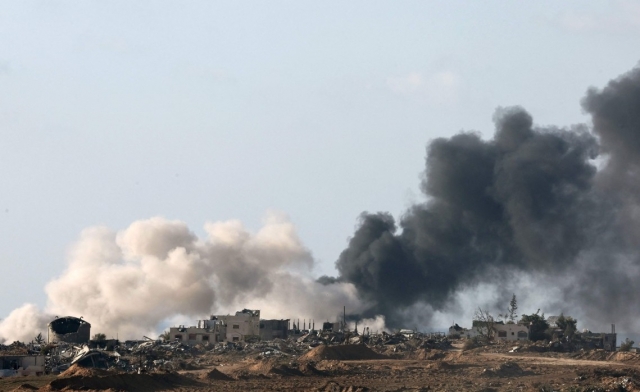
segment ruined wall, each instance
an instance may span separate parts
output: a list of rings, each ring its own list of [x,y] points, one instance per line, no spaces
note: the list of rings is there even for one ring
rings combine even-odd
[[[49,342],[55,343],[56,342],[63,342],[80,344],[89,342],[91,325],[87,322],[79,318],[69,316],[67,317],[63,317],[57,318],[50,323],[49,324]]]
[[[177,340],[185,344],[193,345],[201,343],[201,344],[214,343],[220,342],[225,340],[226,328],[224,325],[217,325],[215,329],[191,327],[186,328],[184,327],[172,327],[169,331],[169,337],[170,341],[175,341]]]
[[[528,340],[528,334],[529,332],[527,326],[522,325],[518,324],[495,324],[496,333],[495,335],[496,339],[500,340],[511,341],[524,340]]]

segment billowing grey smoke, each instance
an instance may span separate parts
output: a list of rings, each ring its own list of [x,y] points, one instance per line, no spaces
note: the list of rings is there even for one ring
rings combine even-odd
[[[92,330],[111,337],[130,338],[156,334],[168,323],[191,323],[200,318],[207,318],[212,313],[231,313],[244,308],[259,309],[265,318],[298,318],[333,319],[343,304],[356,311],[361,307],[352,284],[344,283],[327,286],[316,282],[308,275],[314,261],[296,234],[293,224],[280,214],[269,214],[262,228],[256,233],[248,232],[239,221],[207,223],[205,227],[206,237],[200,240],[183,222],[156,218],[134,222],[127,229],[116,232],[104,227],[95,227],[84,230],[71,252],[67,269],[47,285],[48,302],[44,313],[30,303],[15,310],[0,322],[0,342],[17,340],[30,341],[39,333],[46,333],[46,325],[55,315],[83,317],[92,324]]]
[[[640,277],[640,91],[640,69],[635,69],[613,81],[602,91],[590,89],[582,105],[593,118],[593,134],[585,125],[562,129],[534,127],[531,115],[519,107],[499,108],[494,116],[495,136],[487,142],[474,133],[461,133],[448,139],[436,139],[428,145],[425,176],[421,187],[428,201],[410,208],[398,223],[387,213],[362,213],[358,228],[335,264],[340,274],[336,281],[353,283],[362,297],[374,304],[362,314],[369,317],[379,314],[385,315],[389,326],[398,326],[407,321],[406,310],[419,303],[428,304],[432,311],[446,311],[456,293],[480,283],[506,283],[514,276],[535,276],[541,281],[539,287],[557,287],[562,294],[556,301],[576,307],[588,307],[593,317],[626,318],[629,311],[637,313],[640,307],[631,300],[640,294],[634,283]],[[596,169],[596,162],[606,162],[601,169]]]

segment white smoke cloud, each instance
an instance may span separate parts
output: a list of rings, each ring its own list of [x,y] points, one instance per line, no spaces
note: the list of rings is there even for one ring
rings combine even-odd
[[[358,320],[357,324],[357,328],[359,333],[365,333],[365,331],[371,334],[386,332],[392,332],[386,327],[385,318],[383,315],[378,315],[373,318],[367,318]],[[354,321],[352,322],[348,322],[347,325],[348,329],[352,331],[356,329],[356,322]]]
[[[53,317],[42,313],[35,304],[26,304],[14,310],[4,319],[0,321],[0,343],[6,342],[9,343],[16,341],[31,342],[41,331],[46,339],[46,329],[47,324]]]
[[[189,323],[213,313],[232,313],[243,308],[260,309],[263,318],[299,318],[333,319],[344,304],[354,311],[363,309],[353,285],[345,283],[325,286],[318,283],[309,276],[314,260],[297,235],[293,224],[281,215],[269,213],[259,231],[251,234],[239,221],[207,223],[205,227],[206,238],[200,239],[182,222],[157,217],[134,222],[124,230],[116,232],[104,227],[93,227],[84,230],[70,252],[67,269],[45,287],[49,299],[44,313],[31,303],[13,312],[0,323],[0,341],[30,340],[39,332],[46,332],[46,324],[54,315],[82,317],[92,324],[92,333],[105,333],[108,337],[133,338],[156,333],[163,323],[182,319]]]

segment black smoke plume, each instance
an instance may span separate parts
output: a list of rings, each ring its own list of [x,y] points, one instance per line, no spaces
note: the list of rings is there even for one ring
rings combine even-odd
[[[372,304],[363,316],[385,315],[388,326],[395,327],[406,321],[405,310],[417,304],[426,304],[432,310],[446,310],[456,293],[481,282],[499,283],[511,276],[533,275],[544,277],[544,284],[559,288],[563,296],[557,301],[580,307],[589,307],[593,317],[626,318],[630,312],[637,313],[640,307],[634,300],[640,293],[640,254],[640,69],[636,68],[611,82],[602,90],[590,89],[582,103],[584,110],[591,115],[593,127],[582,125],[564,128],[534,126],[532,116],[521,107],[499,108],[494,115],[495,135],[486,142],[478,134],[466,132],[432,141],[427,149],[425,174],[421,186],[427,201],[411,207],[397,223],[389,213],[362,213],[358,228],[337,261],[338,281],[354,283],[361,298]],[[332,280],[324,276],[323,284],[331,284]]]

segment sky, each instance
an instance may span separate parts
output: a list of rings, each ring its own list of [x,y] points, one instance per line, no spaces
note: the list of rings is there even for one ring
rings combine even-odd
[[[419,188],[428,141],[462,131],[478,131],[487,139],[493,134],[493,112],[500,106],[521,105],[531,113],[536,124],[563,126],[590,121],[579,104],[589,86],[600,87],[638,64],[637,38],[640,33],[640,1],[538,1],[529,3],[500,1],[320,1],[221,2],[213,1],[20,1],[3,1],[0,13],[0,290],[0,319],[24,302],[46,305],[45,284],[65,270],[69,250],[84,228],[101,224],[119,231],[135,221],[158,216],[181,221],[203,236],[205,222],[237,219],[256,231],[271,210],[287,214],[315,261],[314,275],[336,275],[334,265],[363,211],[387,211],[399,218],[410,204],[423,200]]]

